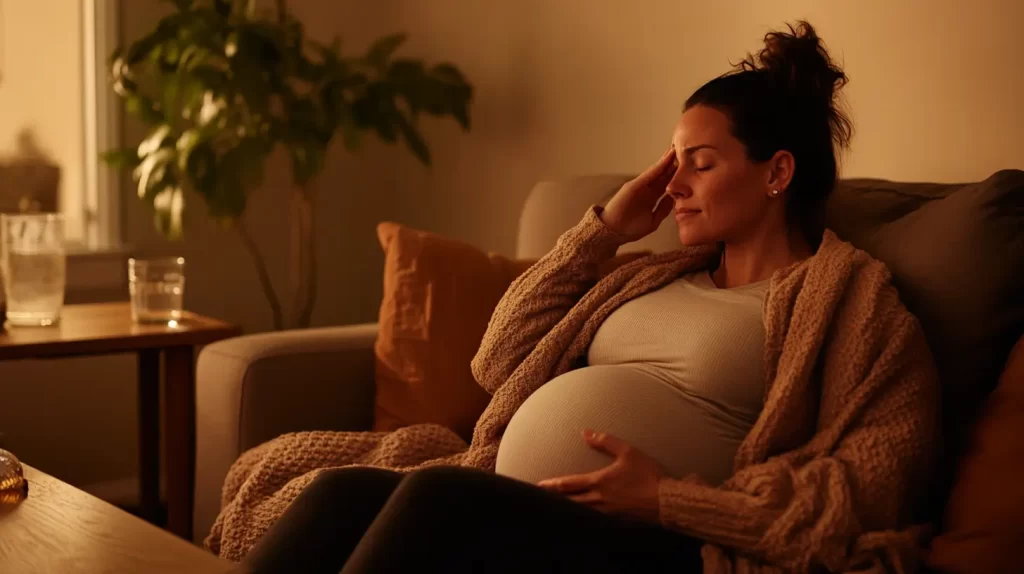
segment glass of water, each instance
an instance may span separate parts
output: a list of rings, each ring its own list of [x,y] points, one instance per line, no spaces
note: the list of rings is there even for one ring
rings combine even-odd
[[[133,321],[140,323],[160,323],[174,325],[181,320],[183,309],[183,297],[185,277],[184,272],[185,259],[181,257],[170,257],[166,258],[129,258],[129,288],[131,299],[131,313]]]
[[[65,228],[63,215],[50,213],[40,214],[0,214],[0,268],[7,305],[7,323],[17,326],[42,326],[51,325],[58,321],[64,303],[66,279]]]

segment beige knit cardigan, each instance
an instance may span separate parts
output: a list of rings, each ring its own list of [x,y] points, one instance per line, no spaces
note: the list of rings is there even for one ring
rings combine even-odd
[[[815,256],[773,274],[764,305],[766,386],[764,410],[736,454],[734,475],[719,487],[708,486],[695,477],[664,480],[660,488],[660,519],[664,526],[705,540],[704,573],[845,572],[915,572],[928,529],[908,524],[915,496],[927,479],[937,427],[938,387],[932,360],[917,321],[900,302],[885,266],[827,231]],[[245,452],[233,466],[224,484],[221,512],[205,544],[223,557],[239,561],[303,488],[323,469],[353,465],[396,469],[403,472],[441,464],[470,466],[493,471],[500,438],[514,413],[531,393],[553,378],[579,365],[600,323],[624,302],[663,286],[685,273],[712,266],[718,255],[714,248],[692,248],[640,258],[598,280],[598,264],[611,258],[625,240],[602,224],[597,206],[558,240],[555,248],[512,284],[496,309],[472,367],[476,380],[494,396],[477,424],[469,447],[454,432],[434,424],[415,425],[392,432],[304,432],[285,435]]]

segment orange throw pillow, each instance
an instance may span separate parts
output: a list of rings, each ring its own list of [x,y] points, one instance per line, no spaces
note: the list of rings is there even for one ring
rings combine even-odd
[[[413,424],[434,423],[449,427],[469,442],[477,420],[492,396],[476,383],[470,369],[470,362],[478,349],[494,308],[513,280],[535,261],[512,260],[496,254],[488,254],[468,244],[386,221],[377,226],[378,239],[385,253],[383,296],[379,317],[379,333],[375,345],[376,364],[375,377],[376,384],[374,430],[389,431]],[[621,254],[602,267],[604,274],[622,264],[642,256],[647,252]]]
[[[997,387],[989,397],[973,431],[973,442],[959,463],[958,473],[947,505],[944,531],[933,540],[928,564],[939,571],[959,574],[1020,572],[1024,562],[1024,445],[1024,336],[1011,352]]]

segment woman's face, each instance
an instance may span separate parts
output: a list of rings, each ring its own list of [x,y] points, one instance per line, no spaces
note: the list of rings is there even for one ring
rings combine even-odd
[[[679,230],[679,237],[684,246],[721,242],[731,243],[743,241],[753,232],[767,224],[775,225],[781,211],[782,193],[773,197],[770,189],[772,161],[754,163],[747,156],[745,146],[731,134],[728,117],[716,109],[699,105],[691,108],[683,114],[675,129],[672,140],[676,156],[676,172],[665,189],[674,202],[674,214]]]

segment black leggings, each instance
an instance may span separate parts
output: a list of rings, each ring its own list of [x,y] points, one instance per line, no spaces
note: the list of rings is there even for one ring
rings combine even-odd
[[[407,475],[372,468],[349,468],[326,471],[309,485],[246,557],[245,565],[252,574],[291,572],[345,574],[433,571],[450,573],[639,572],[670,572],[676,574],[701,572],[700,542],[660,526],[608,515],[527,483],[475,469],[456,467],[433,467]]]

